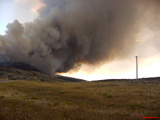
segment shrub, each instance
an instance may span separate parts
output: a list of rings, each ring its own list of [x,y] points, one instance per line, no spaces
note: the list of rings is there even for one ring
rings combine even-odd
[[[0,96],[0,99],[3,99],[4,97],[5,96]]]

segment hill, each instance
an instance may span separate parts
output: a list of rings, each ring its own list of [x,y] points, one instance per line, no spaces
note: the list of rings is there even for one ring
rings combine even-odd
[[[160,83],[160,77],[152,77],[148,78],[139,78],[138,80],[136,79],[111,79],[99,80],[93,81],[96,82],[122,82],[135,83]]]
[[[83,82],[84,80],[77,79],[71,78],[66,77],[58,75],[50,75],[43,73],[37,69],[32,66],[29,65],[24,63],[18,62],[6,62],[4,63],[0,63],[0,79],[3,80],[36,80],[43,81],[60,82],[65,82],[63,81],[70,82]]]
[[[65,76],[57,75],[54,77],[65,81],[72,82],[85,82],[85,80],[76,78],[69,77]]]

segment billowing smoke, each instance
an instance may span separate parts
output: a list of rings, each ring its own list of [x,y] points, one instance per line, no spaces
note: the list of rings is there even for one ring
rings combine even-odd
[[[159,0],[44,0],[45,8],[39,10],[39,18],[30,23],[21,24],[17,19],[14,22],[7,25],[8,30],[6,31],[6,35],[0,37],[0,55],[13,61],[18,61],[26,63],[31,65],[46,73],[51,74],[57,72],[66,72],[73,68],[76,63],[101,64],[105,61],[109,61],[116,58],[121,58],[130,53],[131,49],[133,48],[136,43],[136,38],[139,32],[141,24],[144,23],[144,17],[146,17],[148,12],[151,11],[151,13],[159,11]]]

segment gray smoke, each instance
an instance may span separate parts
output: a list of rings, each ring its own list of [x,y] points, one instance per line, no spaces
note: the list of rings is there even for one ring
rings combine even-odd
[[[101,64],[104,62],[109,61],[116,58],[120,59],[130,53],[131,49],[133,48],[136,43],[136,38],[142,25],[141,25],[148,16],[152,14],[152,18],[151,21],[156,18],[153,18],[154,14],[158,14],[160,10],[159,0],[44,0],[46,7],[39,10],[39,17],[34,22],[22,24],[17,20],[7,25],[8,30],[6,31],[6,35],[0,37],[0,51],[1,56],[9,58],[12,61],[18,61],[26,63],[31,65],[46,73],[51,74],[57,72],[66,72],[73,68],[76,63]]]

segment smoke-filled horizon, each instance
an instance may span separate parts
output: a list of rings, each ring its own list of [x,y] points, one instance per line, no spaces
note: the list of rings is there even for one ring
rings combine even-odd
[[[17,20],[7,25],[7,29],[6,34],[0,36],[0,55],[12,61],[18,61],[26,63],[31,65],[37,68],[43,72],[50,74],[57,72],[67,72],[75,67],[76,64],[81,64],[85,63],[95,65],[101,65],[104,63],[112,61],[114,59],[120,59],[127,56],[131,54],[137,44],[138,44],[137,39],[141,30],[146,26],[157,31],[159,30],[159,22],[160,18],[159,14],[160,10],[160,1],[158,0],[90,0],[43,0],[45,7],[39,9],[39,17],[32,22],[22,24]]]

